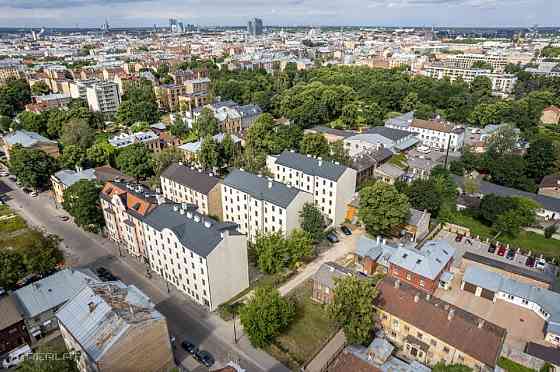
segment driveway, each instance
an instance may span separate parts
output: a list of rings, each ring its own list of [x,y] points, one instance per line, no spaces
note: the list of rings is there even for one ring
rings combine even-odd
[[[176,337],[178,343],[184,339],[188,339],[213,354],[217,362],[215,367],[222,366],[232,360],[239,360],[241,366],[249,371],[274,371],[283,372],[289,370],[264,351],[252,347],[245,335],[239,335],[241,326],[237,326],[238,343],[234,344],[233,323],[224,321],[215,314],[208,312],[171,288],[169,293],[164,281],[154,274],[151,279],[147,278],[145,266],[129,256],[120,257],[117,249],[112,242],[97,235],[84,232],[70,221],[62,222],[57,216],[67,215],[65,211],[56,208],[48,193],[43,193],[35,198],[23,193],[12,181],[3,176],[0,180],[0,189],[9,190],[5,195],[8,205],[25,219],[29,224],[49,233],[55,234],[62,238],[61,248],[66,258],[66,262],[68,266],[96,268],[102,266],[109,269],[126,283],[135,285],[150,297],[160,312],[166,316],[170,333]],[[175,355],[180,364],[190,371],[202,371],[209,370],[196,362],[178,347]]]
[[[357,228],[352,231],[352,235],[348,236],[337,230],[337,235],[340,241],[332,245],[332,247],[322,252],[317,258],[307,265],[298,273],[280,287],[279,286],[279,291],[282,296],[284,296],[310,278],[319,268],[323,263],[331,261],[337,261],[354,252],[356,248],[356,242],[357,238],[364,234],[363,228]]]

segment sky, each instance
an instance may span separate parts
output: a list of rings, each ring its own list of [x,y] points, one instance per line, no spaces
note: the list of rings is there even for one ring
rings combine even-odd
[[[243,25],[252,17],[261,17],[266,25],[307,25],[312,26],[331,25],[408,26],[445,26],[484,27],[531,26],[537,24],[544,26],[559,26],[560,0],[150,0],[0,0],[0,27],[98,27],[107,18],[112,27],[168,25],[168,18],[173,17],[188,23],[206,26],[219,25],[230,26]]]

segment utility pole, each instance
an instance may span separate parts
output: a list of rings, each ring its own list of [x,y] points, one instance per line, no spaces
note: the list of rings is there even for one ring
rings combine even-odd
[[[236,326],[236,314],[234,310],[233,317],[233,322],[234,338],[234,342],[236,345],[238,341],[237,337]]]
[[[446,155],[445,159],[444,168],[447,169],[447,168],[449,153],[451,138],[451,134],[448,139]]]

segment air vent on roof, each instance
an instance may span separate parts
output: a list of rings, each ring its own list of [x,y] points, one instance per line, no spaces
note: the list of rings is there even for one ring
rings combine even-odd
[[[206,221],[205,220],[204,225],[206,228],[210,228],[212,225],[211,221]]]
[[[187,218],[192,219],[193,216],[192,211],[191,213],[190,211],[186,213],[187,217]]]
[[[407,258],[408,256],[407,252],[406,254],[405,252],[402,257],[403,258]]]
[[[200,222],[201,219],[200,216],[196,215],[198,216],[194,216],[194,221],[196,222]]]
[[[180,214],[183,215],[185,214],[185,210],[184,209],[180,209]]]
[[[419,264],[423,261],[421,259],[417,259],[416,264]]]

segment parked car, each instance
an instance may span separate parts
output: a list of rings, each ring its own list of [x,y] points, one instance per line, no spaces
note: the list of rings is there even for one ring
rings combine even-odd
[[[29,194],[33,197],[37,197],[39,195],[37,191],[34,191]]]
[[[190,354],[194,355],[198,352],[198,348],[192,343],[186,340],[183,340],[181,343],[181,347]]]
[[[528,257],[527,258],[525,264],[528,268],[529,267],[533,268],[535,265],[535,258],[534,258],[530,256]]]
[[[334,244],[339,242],[339,240],[337,236],[334,232],[330,232],[332,233],[327,234],[326,239],[330,242]]]
[[[58,218],[62,221],[68,221],[69,219],[69,217],[67,216],[59,216]]]
[[[5,171],[1,171],[0,174],[1,177],[5,177],[9,176],[9,173]]]
[[[461,242],[464,236],[465,235],[460,234],[457,234],[455,240],[457,242]]]
[[[25,344],[9,352],[7,356],[2,360],[2,367],[6,369],[17,366],[25,360],[25,357],[32,354],[32,351],[29,345]]]
[[[27,194],[33,193],[32,192],[32,190],[28,188],[24,188],[26,187],[22,188],[22,191]]]
[[[203,350],[199,350],[196,354],[194,354],[195,359],[201,363],[205,366],[209,368],[215,363],[215,361],[212,355],[208,352]]]
[[[492,253],[492,254],[496,252],[496,248],[497,248],[495,244],[493,243],[492,242],[489,246],[488,251],[488,253]]]
[[[504,245],[500,245],[497,252],[497,255],[501,256],[505,256],[507,249]]]
[[[535,266],[536,268],[542,271],[544,271],[545,268],[547,264],[545,259],[541,258],[537,260]]]
[[[508,250],[506,256],[507,259],[512,260],[514,259],[516,253],[515,249],[512,248]]]
[[[352,235],[352,231],[346,226],[342,225],[340,228],[343,233],[348,236],[351,235]]]

